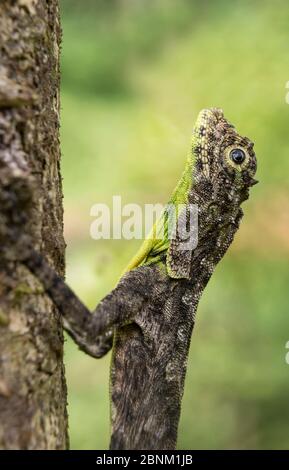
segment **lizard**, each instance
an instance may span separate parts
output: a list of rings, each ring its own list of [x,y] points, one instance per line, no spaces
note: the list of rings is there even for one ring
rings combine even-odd
[[[225,118],[222,110],[218,108],[203,109],[199,114],[193,130],[192,142],[184,172],[170,200],[170,206],[182,206],[175,219],[174,236],[169,237],[168,223],[169,213],[165,210],[138,252],[128,266],[115,288],[90,312],[60,276],[50,267],[49,262],[26,241],[22,246],[20,260],[40,281],[47,294],[59,309],[65,329],[83,352],[100,359],[112,348],[110,388],[111,398],[111,436],[110,449],[157,449],[167,450],[175,448],[179,421],[189,347],[199,300],[218,262],[222,259],[233,240],[243,214],[240,206],[249,196],[249,188],[258,182],[254,178],[257,167],[253,141],[238,134],[234,126]],[[196,206],[198,211],[198,239],[196,245],[183,245],[188,236],[186,229],[191,206]],[[162,228],[163,237],[158,237]]]

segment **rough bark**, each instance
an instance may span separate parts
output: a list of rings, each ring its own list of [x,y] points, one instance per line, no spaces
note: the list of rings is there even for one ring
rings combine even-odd
[[[24,233],[28,234],[35,247],[45,255],[60,275],[64,275],[64,245],[62,225],[62,195],[59,168],[59,55],[60,33],[58,0],[5,0],[0,3],[0,224],[0,250],[9,261],[1,262],[0,279],[0,449],[63,449],[68,447],[66,401],[66,387],[63,362],[63,339],[61,321],[56,309],[44,293],[36,279],[18,262],[14,242]],[[13,227],[9,232],[5,232],[7,226]]]

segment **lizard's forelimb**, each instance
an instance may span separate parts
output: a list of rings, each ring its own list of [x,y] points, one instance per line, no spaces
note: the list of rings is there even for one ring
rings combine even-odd
[[[116,288],[102,300],[92,313],[88,309],[65,282],[50,266],[42,255],[32,248],[27,249],[22,261],[31,272],[39,279],[48,295],[57,307],[63,318],[63,324],[65,329],[74,340],[81,350],[94,357],[101,357],[111,349],[112,345],[114,328],[121,326],[131,321],[136,313],[138,312],[146,298],[146,290],[141,280],[141,276],[135,276],[133,272],[129,273],[121,280]]]
[[[102,334],[96,335],[92,340],[92,335],[86,333],[91,320],[92,314],[58,274],[50,267],[48,263],[41,254],[32,249],[26,251],[25,257],[22,261],[26,266],[39,280],[47,293],[57,307],[59,311],[62,315],[64,328],[81,350],[93,357],[99,358],[105,355],[111,349],[113,340],[113,330],[109,329]]]

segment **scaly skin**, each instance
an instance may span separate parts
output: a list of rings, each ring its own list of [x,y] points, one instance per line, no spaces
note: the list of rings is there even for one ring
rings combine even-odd
[[[250,186],[255,185],[256,160],[252,142],[245,137],[241,137],[218,109],[208,109],[200,113],[193,132],[193,143],[184,174],[171,199],[172,204],[187,204],[177,219],[177,237],[171,240],[166,235],[163,241],[157,239],[158,228],[167,223],[166,213],[163,214],[154,231],[155,236],[145,241],[143,246],[131,263],[115,289],[105,297],[91,314],[65,283],[49,266],[46,260],[31,248],[22,248],[22,262],[37,276],[63,316],[64,326],[82,350],[95,357],[101,357],[111,348],[114,331],[114,342],[111,373],[111,390],[112,426],[111,449],[175,449],[189,345],[199,299],[215,267],[230,246],[243,214],[240,205],[248,198]],[[190,204],[198,204],[198,245],[193,249],[181,250],[184,216],[190,212]]]

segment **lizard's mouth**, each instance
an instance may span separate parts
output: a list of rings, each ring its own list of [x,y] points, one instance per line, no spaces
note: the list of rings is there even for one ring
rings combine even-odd
[[[246,180],[245,186],[242,191],[241,194],[241,202],[242,202],[248,199],[249,197],[250,188],[255,185],[258,184],[259,181],[254,178],[251,176],[249,176]]]

